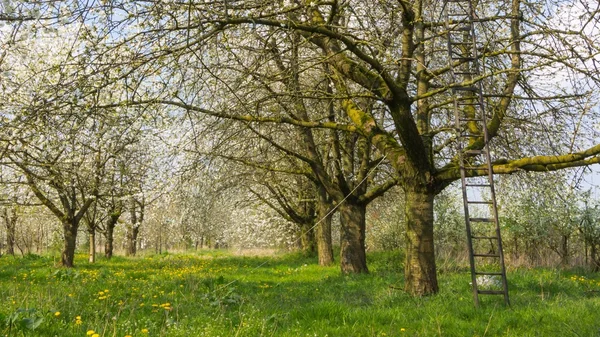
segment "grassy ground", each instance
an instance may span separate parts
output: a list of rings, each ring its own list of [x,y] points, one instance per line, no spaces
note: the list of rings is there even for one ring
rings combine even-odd
[[[157,255],[130,259],[118,257],[91,265],[78,255],[76,268],[71,270],[56,268],[52,257],[0,258],[0,336],[144,336],[600,336],[600,275],[573,271],[562,271],[543,269],[509,271],[512,308],[505,308],[500,297],[485,297],[481,309],[475,309],[472,302],[468,271],[442,266],[440,276],[440,295],[423,298],[413,298],[402,292],[401,258],[392,252],[369,255],[371,275],[341,276],[337,266],[325,268],[316,265],[315,260],[297,255],[285,255],[274,257],[237,257],[221,252],[205,252],[197,254]]]

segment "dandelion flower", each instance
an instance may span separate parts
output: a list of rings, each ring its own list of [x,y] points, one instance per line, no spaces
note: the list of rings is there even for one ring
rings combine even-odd
[[[146,328],[144,328],[140,331],[144,334],[148,334],[149,332],[150,331]]]
[[[94,330],[88,330],[86,334],[87,336],[91,336],[96,333],[95,332]]]
[[[405,332],[407,330],[405,328],[401,328],[400,330],[401,332]]]
[[[62,314],[58,311],[54,313],[55,318],[56,317],[58,317]]]
[[[93,337],[99,337],[101,336],[97,333],[96,333],[91,336]]]

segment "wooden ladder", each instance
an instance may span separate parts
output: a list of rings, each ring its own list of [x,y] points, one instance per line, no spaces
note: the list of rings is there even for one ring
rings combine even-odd
[[[460,168],[464,209],[473,293],[475,305],[479,306],[479,295],[503,295],[506,305],[510,304],[504,260],[489,148],[489,139],[486,113],[481,76],[481,71],[475,27],[476,17],[472,0],[445,0],[444,9],[449,64],[451,77],[451,89],[454,103],[455,125],[457,133],[458,157]]]

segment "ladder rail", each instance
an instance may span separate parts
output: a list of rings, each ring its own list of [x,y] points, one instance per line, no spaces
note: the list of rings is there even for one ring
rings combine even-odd
[[[478,81],[475,85],[463,86],[459,85],[453,87],[455,124],[458,135],[457,142],[466,229],[471,275],[475,305],[479,307],[479,294],[485,294],[495,295],[502,294],[506,304],[510,306],[506,273],[498,213],[493,176],[493,170],[489,148],[489,132],[488,132],[482,81]],[[445,14],[445,25],[447,37],[448,60],[452,82],[456,84],[466,82],[481,74],[481,66],[478,53],[474,22],[480,21],[477,17],[471,0],[445,0],[443,10]],[[480,183],[474,184],[467,183],[467,167],[465,163],[465,157],[469,155],[476,156],[483,153],[486,167],[477,170],[487,170],[487,184]],[[468,139],[474,136],[471,132],[464,133],[461,122],[472,123],[482,122],[480,128],[483,132],[484,146],[479,150],[463,149],[462,139]],[[495,239],[497,243],[497,254],[491,253],[485,254],[475,253],[472,240],[482,238]],[[477,272],[475,257],[499,258],[500,272]],[[502,290],[479,290],[477,275],[501,276]],[[491,201],[476,202],[468,200],[468,187],[484,187],[489,188]],[[496,237],[473,235],[471,223],[474,222],[494,223]],[[488,204],[491,209],[491,218],[471,218],[469,204]],[[465,118],[460,114],[463,106],[472,106],[478,116]],[[450,13],[450,6],[458,7],[464,11],[458,13]],[[457,41],[453,40],[452,32],[462,35],[462,39]],[[476,100],[476,102],[468,103],[463,102],[465,97],[469,100]],[[455,60],[462,69],[455,69]],[[468,93],[464,96],[459,96],[460,93]],[[461,82],[458,76],[464,76]],[[458,17],[462,20],[454,20]],[[467,96],[469,92],[473,96]],[[480,133],[477,137],[481,137]]]

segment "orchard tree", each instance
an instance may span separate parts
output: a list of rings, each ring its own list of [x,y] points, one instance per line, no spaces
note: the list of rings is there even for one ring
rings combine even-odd
[[[317,128],[357,134],[356,139],[365,139],[370,145],[360,145],[366,150],[373,146],[394,169],[404,193],[406,237],[405,288],[410,294],[425,295],[438,292],[433,231],[434,198],[460,176],[451,98],[453,87],[482,83],[485,90],[485,106],[490,115],[488,129],[493,148],[493,171],[497,174],[508,174],[520,171],[550,171],[600,162],[600,145],[595,144],[597,130],[593,129],[598,74],[594,58],[597,53],[597,14],[587,2],[554,4],[546,0],[514,0],[500,5],[495,0],[477,2],[475,31],[480,44],[479,60],[484,68],[481,76],[460,84],[452,83],[443,22],[439,21],[442,2],[426,0],[343,1],[289,0],[269,1],[259,0],[251,3],[244,1],[216,1],[208,3],[118,1],[92,9],[85,22],[109,39],[106,43],[116,56],[135,49],[134,57],[118,63],[126,73],[136,73],[157,87],[153,95],[129,97],[124,104],[161,104],[217,117],[243,121],[253,126],[271,124],[283,131],[289,124],[299,127],[306,136]],[[331,120],[322,114],[302,113],[304,107],[311,111],[314,105],[301,106],[305,98],[322,103],[334,101],[345,117]],[[277,71],[281,60],[265,51],[274,49],[282,53],[297,53],[299,57],[283,59],[284,68],[292,71]],[[469,143],[467,151],[483,148],[483,133],[471,124],[472,132],[482,134]],[[361,213],[355,212],[348,198],[347,221],[360,222]],[[318,179],[328,188],[329,195],[344,195],[344,190],[337,190],[322,177]],[[349,271],[363,271],[361,258],[351,261]],[[262,82],[272,83],[267,91],[252,73],[266,74]],[[467,170],[467,176],[483,175],[484,169]],[[278,108],[282,101],[292,103],[294,110]],[[301,84],[290,91],[286,78]],[[328,86],[314,86],[322,78]],[[112,34],[115,27],[120,27],[121,34]],[[178,69],[180,76],[168,76]]]
[[[98,110],[97,105],[124,99],[137,89],[136,83],[109,83],[108,79],[115,76],[85,62],[89,55],[89,48],[95,44],[79,37],[85,29],[82,23],[76,22],[54,29],[28,33],[14,49],[9,52],[6,63],[11,65],[11,76],[1,78],[3,118],[2,143],[5,161],[12,169],[20,171],[34,195],[58,218],[63,227],[64,243],[62,262],[64,266],[72,267],[78,228],[81,220],[107,186],[102,183],[108,173],[108,164],[127,150],[137,139],[146,109],[123,109],[119,107]],[[105,62],[117,61],[112,59]]]
[[[583,211],[580,217],[580,222],[578,228],[583,238],[585,246],[585,255],[586,261],[594,272],[600,271],[600,206],[597,200],[589,200],[590,194],[588,191],[586,200],[583,207]]]
[[[524,172],[499,181],[500,192],[498,196],[499,213],[505,234],[506,248],[516,259],[524,250],[531,263],[539,264],[542,257],[548,257],[550,252],[555,253],[563,266],[569,266],[570,258],[574,253],[577,230],[583,212],[581,208],[585,200],[572,176],[577,176],[573,170],[568,171],[543,173],[534,175]]]

